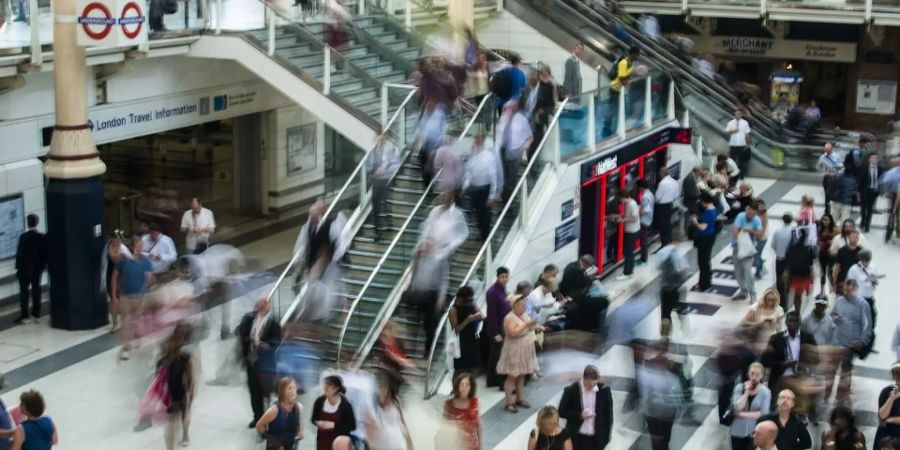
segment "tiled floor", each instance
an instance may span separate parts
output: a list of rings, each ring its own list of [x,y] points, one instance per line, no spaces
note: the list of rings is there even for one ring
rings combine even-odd
[[[160,426],[134,433],[138,402],[151,377],[155,344],[146,343],[129,362],[118,362],[114,343],[104,342],[105,347],[91,344],[108,338],[103,331],[72,333],[50,330],[46,324],[19,327],[0,332],[0,371],[20,374],[34,368],[34,376],[2,395],[7,404],[15,404],[19,392],[32,388],[41,390],[48,400],[48,412],[58,424],[61,438],[59,449],[163,449]],[[595,363],[614,389],[615,424],[611,449],[649,449],[640,412],[622,410],[629,380],[633,377],[628,348],[615,346],[599,354],[567,350],[541,355],[546,376],[526,387],[526,395],[535,407],[514,415],[503,412],[503,395],[497,390],[479,386],[486,449],[522,449],[533,426],[538,404],[557,404],[562,388],[576,378],[584,364]],[[748,307],[746,303],[711,294],[689,292],[687,301],[719,306],[712,316],[690,314],[688,327],[675,326],[675,341],[688,345],[689,356],[697,384],[693,416],[700,424],[678,423],[671,448],[727,448],[727,430],[719,425],[715,412],[716,392],[708,387],[710,369],[709,358],[717,344],[717,331],[735,326]],[[249,415],[248,398],[238,370],[226,386],[201,385],[196,401],[192,426],[192,448],[245,449],[263,448],[246,425]],[[886,313],[879,316],[877,353],[859,364],[862,375],[854,378],[855,406],[864,424],[862,429],[870,439],[874,433],[871,420],[878,391],[889,382],[886,371],[894,357],[889,344],[897,319]],[[424,403],[413,389],[406,396],[406,414],[418,449],[436,448],[434,441],[442,404],[450,386],[445,383],[437,397]],[[781,225],[778,216],[785,210],[795,211],[801,193],[822,194],[817,186],[800,186],[769,180],[751,180],[758,193],[770,199],[771,233]],[[296,232],[286,231],[241,248],[247,255],[259,257],[266,268],[286,260]],[[212,378],[233,349],[234,341],[211,336],[198,345],[204,382]],[[626,285],[609,282],[607,287],[614,293],[613,311],[627,299],[653,283],[656,276],[652,263],[637,270],[637,276]],[[876,263],[886,268],[900,261],[900,249],[894,245],[872,245]],[[240,316],[267,287],[259,287],[232,301],[233,316]],[[888,277],[878,289],[886,303],[889,293],[900,289],[898,277]],[[650,336],[658,329],[659,315],[654,311],[639,325]],[[729,269],[723,261],[731,251],[723,246],[714,258],[716,268]],[[35,365],[49,355],[60,361],[77,357],[70,363]],[[300,449],[313,449],[313,431],[309,429]],[[312,389],[300,400],[309,407],[318,390]],[[205,313],[213,324],[220,319],[218,308]],[[771,276],[758,282],[758,291],[773,283]],[[884,224],[884,216],[875,216],[875,226]],[[690,244],[682,243],[679,250],[689,252]],[[873,228],[871,242],[880,242]],[[810,428],[815,436],[823,429]],[[774,256],[766,249],[770,264]],[[685,284],[693,286],[696,277]]]

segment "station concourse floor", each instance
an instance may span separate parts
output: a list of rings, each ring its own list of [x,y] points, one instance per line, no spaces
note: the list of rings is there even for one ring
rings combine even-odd
[[[7,389],[1,396],[8,407],[16,405],[21,391],[38,388],[47,400],[47,411],[59,428],[59,449],[164,449],[161,425],[135,433],[137,405],[153,375],[156,344],[149,342],[133,352],[131,361],[118,362],[116,338],[105,328],[87,332],[67,332],[50,329],[46,319],[41,324],[18,326],[0,331],[0,371],[7,374]],[[534,408],[511,415],[503,410],[503,392],[483,387],[483,378],[478,381],[485,449],[525,449],[528,434],[534,427],[537,408],[544,404],[558,404],[563,387],[577,379],[584,364],[595,363],[613,389],[615,425],[610,449],[635,450],[650,449],[640,413],[621,410],[633,372],[629,349],[616,345],[600,354],[563,350],[541,354],[544,377],[526,386],[526,396]],[[686,329],[676,320],[674,341],[687,346],[695,381],[693,416],[699,423],[676,423],[671,449],[728,449],[727,429],[717,423],[716,392],[705,383],[712,369],[709,357],[716,350],[718,332],[735,327],[748,309],[747,301],[732,301],[726,296],[688,291],[686,302],[706,305],[706,314],[689,314]],[[233,340],[221,341],[215,332],[199,344],[201,372],[191,426],[191,449],[261,449],[265,447],[247,427],[250,417],[249,398],[238,368],[229,385],[207,385],[234,346]],[[881,244],[886,215],[875,215],[868,237],[876,266],[889,275],[878,288],[876,297],[881,309],[877,329],[876,353],[857,363],[853,383],[856,418],[870,445],[875,431],[878,392],[890,382],[889,369],[895,356],[890,344],[898,316],[890,312],[891,293],[900,290],[900,277],[890,276],[895,263],[900,263],[900,246]],[[445,382],[437,396],[425,402],[414,388],[404,397],[404,411],[418,449],[435,449],[434,436],[450,384]],[[821,186],[800,185],[784,180],[750,179],[756,193],[769,203],[770,235],[781,225],[780,217],[785,211],[797,212],[801,195],[814,194],[821,214]],[[246,256],[260,257],[263,267],[276,267],[287,261],[297,230],[288,230],[241,247]],[[610,311],[617,308],[629,297],[651,291],[657,272],[652,262],[635,270],[635,279],[617,283],[612,276],[603,284],[614,296]],[[246,292],[230,302],[234,322],[267,290],[264,280],[255,285],[248,281]],[[652,337],[659,326],[659,314],[656,308],[638,326]],[[729,266],[723,261],[731,252],[720,243],[713,259],[714,269],[728,272]],[[314,449],[314,431],[304,415],[305,438],[298,448]],[[312,388],[300,399],[308,414],[319,388]],[[809,427],[816,449],[821,432],[828,426]],[[773,283],[772,274],[757,282],[759,294]],[[734,280],[716,279],[715,284],[735,286]],[[769,273],[775,257],[766,247]],[[215,309],[206,312],[213,321],[220,318]],[[690,243],[679,243],[679,251],[690,251]],[[696,283],[696,273],[685,285],[689,287]]]

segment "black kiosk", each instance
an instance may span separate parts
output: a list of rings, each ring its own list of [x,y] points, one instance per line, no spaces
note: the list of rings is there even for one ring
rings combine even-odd
[[[596,259],[599,274],[606,274],[614,270],[624,257],[623,238],[624,224],[612,222],[608,216],[623,213],[623,208],[616,199],[616,193],[623,189],[633,193],[638,180],[647,179],[655,191],[658,175],[658,168],[663,167],[680,169],[680,162],[670,161],[668,147],[670,143],[691,144],[691,129],[671,128],[660,131],[638,141],[615,150],[590,159],[584,162],[581,169],[581,219],[579,245],[579,254],[592,254]],[[638,242],[636,248],[630,251],[637,251],[643,243]]]

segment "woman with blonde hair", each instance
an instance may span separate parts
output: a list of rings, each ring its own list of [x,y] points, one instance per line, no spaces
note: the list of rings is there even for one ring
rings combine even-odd
[[[780,296],[775,288],[769,288],[763,294],[761,301],[752,305],[741,322],[742,326],[748,328],[756,337],[755,348],[758,354],[765,350],[768,340],[771,335],[784,329],[784,310],[780,305]]]
[[[528,450],[573,450],[573,445],[571,438],[559,424],[559,414],[557,409],[553,406],[545,406],[539,410],[536,422],[536,428],[531,431],[528,442]]]
[[[525,376],[532,374],[536,371],[536,355],[533,329],[536,322],[525,314],[526,306],[525,296],[516,294],[509,297],[512,310],[504,319],[503,323],[505,339],[497,366],[497,373],[506,376],[504,387],[506,402],[506,411],[513,413],[518,413],[517,407],[529,408],[530,404],[523,398]],[[513,403],[513,395],[514,391],[517,400]]]

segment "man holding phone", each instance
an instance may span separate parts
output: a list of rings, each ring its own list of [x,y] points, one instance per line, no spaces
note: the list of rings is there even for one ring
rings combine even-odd
[[[847,279],[852,279],[856,281],[858,285],[858,296],[865,300],[868,304],[870,308],[870,321],[873,334],[868,344],[868,351],[871,352],[874,344],[874,331],[876,323],[877,312],[875,306],[875,299],[874,294],[880,278],[884,277],[871,262],[872,254],[870,250],[864,249],[859,253],[859,261],[848,270]]]
[[[840,358],[840,378],[838,386],[836,399],[838,404],[850,406],[851,377],[853,369],[853,361],[855,357],[865,350],[871,336],[872,328],[870,307],[864,300],[857,295],[858,289],[858,282],[853,279],[847,279],[843,286],[843,294],[836,299],[831,315],[836,326],[835,331],[835,344],[842,348],[842,354]],[[825,380],[829,388],[833,380]]]

